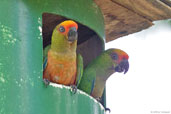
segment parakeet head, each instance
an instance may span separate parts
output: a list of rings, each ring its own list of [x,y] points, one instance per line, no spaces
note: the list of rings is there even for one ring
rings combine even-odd
[[[78,35],[77,31],[78,27],[77,23],[71,20],[68,20],[64,21],[59,24],[55,27],[53,31],[51,45],[52,43],[51,47],[56,50],[56,49],[61,50],[67,50],[64,48],[72,48],[72,46],[75,50],[76,47]]]
[[[116,72],[124,72],[124,74],[127,73],[127,72],[129,68],[129,62],[128,61],[129,57],[127,53],[119,49],[110,49],[109,48],[108,53],[110,56],[112,60],[115,65],[114,64],[115,68],[114,67],[115,71]]]
[[[78,35],[77,31],[78,27],[77,23],[73,22],[75,21],[69,20],[67,20],[63,22],[56,26],[55,30],[53,31],[56,32],[64,36],[65,36],[66,40],[68,40],[70,42],[75,42],[73,41],[77,40]]]

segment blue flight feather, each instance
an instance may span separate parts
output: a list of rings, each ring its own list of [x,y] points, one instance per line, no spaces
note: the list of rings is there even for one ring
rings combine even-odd
[[[47,65],[47,58],[45,58],[43,65],[43,71],[44,71]]]

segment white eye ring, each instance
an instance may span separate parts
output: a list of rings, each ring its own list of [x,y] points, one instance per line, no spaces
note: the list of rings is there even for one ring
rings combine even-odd
[[[60,32],[65,32],[65,28],[62,26],[60,26],[59,29]]]

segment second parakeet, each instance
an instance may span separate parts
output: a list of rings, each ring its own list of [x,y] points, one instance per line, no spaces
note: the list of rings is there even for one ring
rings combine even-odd
[[[104,51],[101,55],[94,59],[84,70],[84,71],[80,84],[78,88],[82,90],[92,96],[97,99],[101,98],[101,97],[103,93],[106,81],[113,73],[117,72],[121,73],[122,72],[126,73],[128,71],[129,67],[129,63],[128,61],[129,57],[127,53],[119,49],[109,49],[105,51]]]
[[[44,50],[44,55],[43,60],[44,58],[43,70],[44,68],[43,75],[43,79],[52,82],[65,85],[76,85],[76,87],[79,83],[82,75],[83,69],[83,62],[82,58],[80,54],[76,55],[77,41],[78,34],[77,31],[78,27],[77,23],[71,20],[67,20],[57,25],[54,29],[52,35],[51,41],[51,45],[47,46]]]

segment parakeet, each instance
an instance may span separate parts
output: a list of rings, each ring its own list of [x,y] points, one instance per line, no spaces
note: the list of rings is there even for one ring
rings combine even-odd
[[[78,33],[77,32],[78,27],[77,23],[71,20],[66,20],[55,27],[52,34],[51,41],[51,45],[47,46],[44,50],[44,55],[43,60],[44,58],[43,70],[44,68],[43,74],[43,78],[44,80],[52,82],[69,86],[72,85],[76,85],[76,87],[79,83],[80,82],[83,71],[83,62],[82,57],[79,53],[78,55],[76,54],[77,42]]]
[[[128,71],[129,67],[129,63],[128,61],[129,57],[127,53],[119,49],[113,49],[113,48],[105,51],[91,62],[88,65],[84,70],[82,78],[80,83],[78,87],[80,89],[89,94],[95,98],[97,99],[101,98],[101,97],[103,93],[106,81],[113,73],[118,72],[124,72],[124,74]]]

